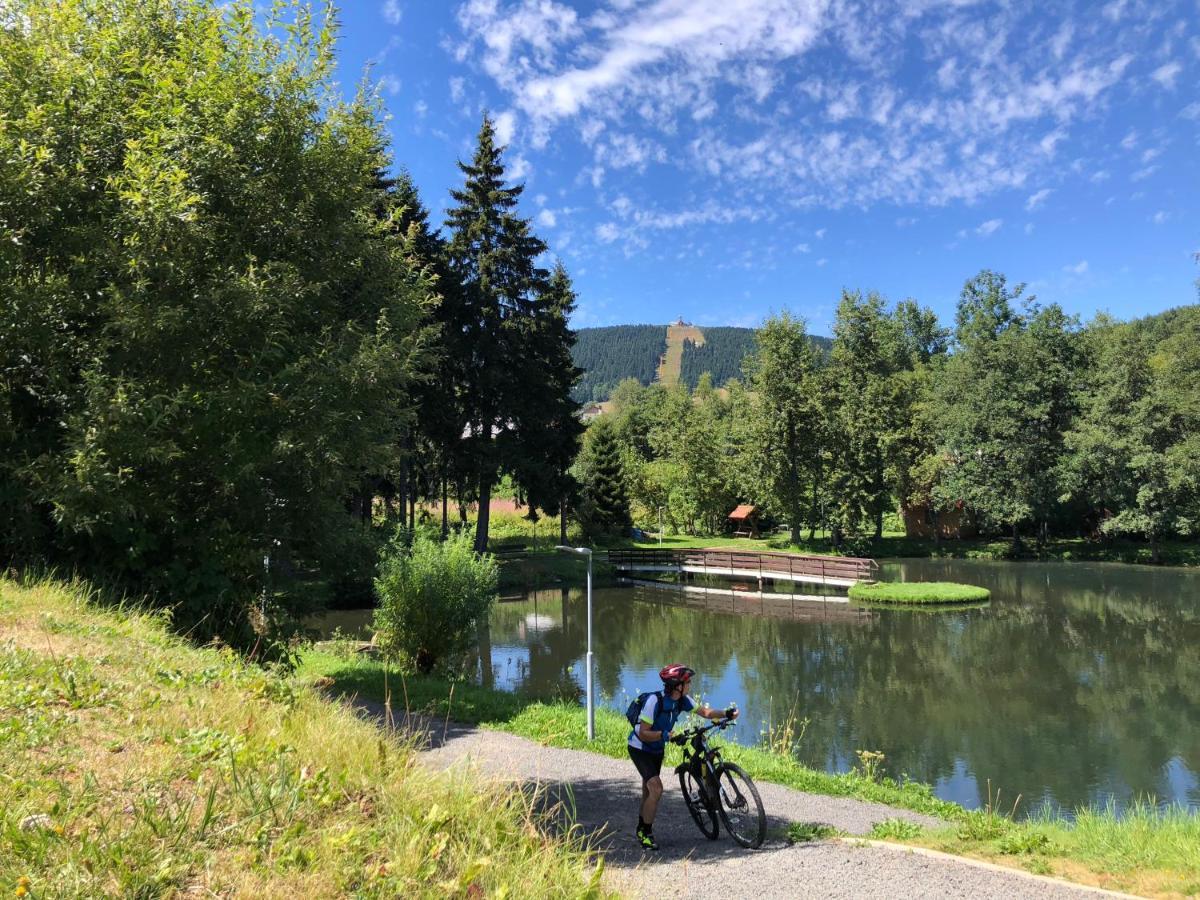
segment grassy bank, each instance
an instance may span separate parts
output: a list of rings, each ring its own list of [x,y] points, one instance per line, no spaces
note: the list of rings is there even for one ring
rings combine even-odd
[[[990,599],[990,591],[984,587],[944,582],[882,582],[856,584],[850,587],[848,594],[851,600],[867,602],[918,605],[981,603]]]
[[[503,555],[497,556],[500,566],[500,586],[502,591],[535,590],[562,585],[582,585],[586,583],[587,562],[579,556],[552,550],[527,551],[518,556],[507,557]],[[610,582],[615,576],[615,571],[598,554],[593,563],[593,580],[598,584]]]
[[[413,748],[381,737],[379,731],[301,683],[245,664],[227,651],[194,648],[169,634],[161,618],[129,609],[107,611],[90,605],[86,588],[45,583],[22,586],[0,578],[0,886],[11,895],[34,897],[155,896],[177,894],[267,897],[324,896],[590,896],[600,894],[597,864],[580,848],[543,830],[531,800],[520,793],[482,786],[466,777],[433,776],[415,764]]]
[[[1083,811],[1073,822],[1053,816],[1017,821],[998,806],[974,812],[935,797],[928,786],[910,782],[900,784],[872,773],[869,755],[858,772],[836,775],[804,767],[786,752],[787,735],[777,735],[777,749],[735,746],[727,754],[757,778],[815,793],[872,801],[942,817],[948,823],[942,828],[926,830],[897,819],[879,825],[872,837],[924,846],[1095,885],[1153,896],[1189,896],[1200,892],[1200,816],[1176,810],[1161,811],[1146,806],[1119,818],[1110,812]],[[310,651],[304,653],[300,677],[332,684],[334,689],[380,700],[390,693],[392,708],[426,712],[437,718],[471,723],[520,735],[549,746],[586,750],[624,759],[629,725],[620,713],[606,708],[596,710],[596,742],[586,742],[585,711],[575,703],[550,702],[462,683],[452,685],[437,678],[387,676],[382,664],[358,654]],[[795,830],[799,839],[824,836],[802,826]],[[668,747],[667,768],[676,764],[680,750]]]
[[[1019,554],[1013,555],[1011,540],[986,538],[934,541],[930,539],[907,538],[903,533],[885,533],[881,539],[866,541],[856,554],[874,558],[892,558],[899,557],[1000,560],[1023,559],[1029,560],[1107,562],[1151,564],[1152,556],[1148,543],[1130,540],[1096,541],[1081,538],[1052,539],[1040,553],[1032,540],[1025,541]],[[819,532],[812,541],[790,542],[784,534],[757,539],[676,535],[665,535],[661,546],[669,548],[715,547],[759,552],[774,551],[813,555],[835,555],[827,535]],[[1165,541],[1160,549],[1160,564],[1170,566],[1200,566],[1200,541]],[[659,540],[655,537],[642,541],[628,541],[621,545],[632,547],[658,547]]]

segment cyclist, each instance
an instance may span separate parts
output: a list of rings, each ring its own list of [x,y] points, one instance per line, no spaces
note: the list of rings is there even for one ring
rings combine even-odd
[[[643,704],[637,725],[633,728],[628,740],[628,753],[643,780],[642,800],[636,834],[639,843],[645,850],[659,850],[653,836],[653,824],[663,789],[660,775],[667,742],[678,718],[682,713],[692,711],[707,719],[737,718],[737,709],[717,710],[706,707],[700,709],[688,694],[695,670],[680,664],[670,664],[661,669],[659,674],[663,684],[661,702],[658,694],[650,694]]]

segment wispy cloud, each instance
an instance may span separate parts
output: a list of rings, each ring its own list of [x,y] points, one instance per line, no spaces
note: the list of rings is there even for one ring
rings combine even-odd
[[[1174,89],[1176,79],[1183,68],[1181,64],[1177,62],[1170,62],[1159,67],[1153,72],[1151,77],[1166,89]]]
[[[398,0],[385,0],[381,8],[381,14],[387,23],[394,26],[399,25],[403,16],[403,11]]]
[[[1025,204],[1026,211],[1033,211],[1040,207],[1052,192],[1052,189],[1041,189],[1028,197]]]
[[[1068,265],[1063,267],[1063,271],[1069,273],[1077,275],[1081,275],[1087,272],[1089,268],[1089,264],[1087,260],[1083,260],[1073,265]]]
[[[922,210],[949,206],[976,207],[1001,194],[1027,212],[1069,206],[1074,191],[1111,177],[1139,181],[1154,174],[1174,136],[1139,117],[1115,118],[1133,103],[1200,120],[1200,106],[1180,91],[1196,69],[1186,31],[1142,0],[1113,0],[1099,17],[1027,5],[980,5],[969,0],[921,0],[886,8],[873,0],[593,0],[458,0],[454,14],[458,29],[444,44],[472,79],[472,97],[492,93],[500,139],[522,160],[534,159],[547,175],[562,159],[540,165],[539,151],[572,158],[574,189],[594,189],[596,206],[610,214],[591,224],[597,241],[637,247],[656,229],[730,225],[777,213],[803,223],[811,211],[900,206],[889,218],[900,229],[937,217]],[[1009,233],[1020,234],[1019,213],[985,208],[948,226],[969,236],[991,237],[1010,219]],[[668,211],[651,200],[666,183],[684,200]],[[461,106],[468,94],[463,74],[450,81],[451,100]],[[612,207],[617,191],[633,198],[624,212]],[[815,247],[824,233],[798,230]],[[1114,138],[1128,154],[1111,152]]]

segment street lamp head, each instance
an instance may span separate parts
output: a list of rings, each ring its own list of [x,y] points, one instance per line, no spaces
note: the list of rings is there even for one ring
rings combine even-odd
[[[565,545],[555,545],[557,550],[584,555],[591,555],[592,551],[590,548],[582,547],[572,547]]]

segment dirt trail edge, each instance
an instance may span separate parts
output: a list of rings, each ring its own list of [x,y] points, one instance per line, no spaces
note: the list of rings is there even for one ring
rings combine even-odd
[[[410,723],[425,736],[426,748],[421,755],[426,765],[443,770],[463,766],[503,780],[539,785],[550,801],[561,801],[567,815],[605,856],[608,885],[634,897],[707,897],[771,899],[776,898],[936,898],[1080,900],[1084,898],[1128,896],[941,854],[881,843],[839,838],[791,845],[784,837],[788,823],[824,823],[854,835],[866,835],[875,822],[895,817],[935,826],[937,819],[876,803],[812,794],[769,783],[757,782],[768,817],[768,838],[761,850],[745,851],[724,834],[712,842],[701,836],[684,807],[674,775],[664,771],[665,792],[654,831],[661,851],[645,855],[633,841],[641,787],[631,763],[588,752],[547,747],[519,736],[461,725],[424,721]],[[354,704],[372,718],[383,721],[382,705],[359,700]]]

